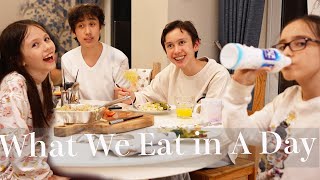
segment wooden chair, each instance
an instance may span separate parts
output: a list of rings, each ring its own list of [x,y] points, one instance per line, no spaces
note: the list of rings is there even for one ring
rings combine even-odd
[[[161,70],[161,63],[157,62],[155,62],[153,63],[153,67],[154,68],[150,69],[134,68],[129,70],[129,71],[133,71],[137,73],[138,77],[138,80],[136,84],[135,85],[134,89],[137,89],[135,90],[140,91],[145,87],[149,85],[151,81]]]
[[[155,78],[155,77],[161,70],[161,63],[159,62],[154,62],[153,65],[151,76],[151,80]]]
[[[248,179],[251,180],[255,180],[256,178],[259,161],[260,158],[259,153],[261,152],[260,147],[249,146],[249,151],[253,154],[249,155],[239,155],[236,160],[236,164],[212,169],[203,169],[192,172],[189,173],[191,178],[195,180],[227,180],[231,179],[244,180]],[[264,74],[260,74],[256,80],[256,84],[254,89],[254,93],[252,110],[248,110],[248,114],[251,115],[256,111],[262,109],[264,105],[265,88],[266,78],[266,73],[262,73]]]

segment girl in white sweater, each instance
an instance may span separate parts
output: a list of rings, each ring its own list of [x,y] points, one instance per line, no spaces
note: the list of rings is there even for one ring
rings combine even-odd
[[[260,111],[248,116],[246,112],[247,106],[251,98],[251,94],[257,74],[262,71],[269,71],[271,68],[262,68],[258,70],[237,70],[232,77],[232,81],[228,87],[224,98],[223,123],[230,138],[236,141],[241,133],[247,145],[248,144],[266,147],[267,152],[263,152],[264,156],[259,164],[260,170],[259,178],[264,179],[317,179],[319,175],[319,148],[320,104],[320,16],[310,15],[294,20],[285,26],[281,33],[279,44],[273,46],[292,59],[292,64],[282,70],[283,75],[286,80],[293,80],[297,81],[299,85],[288,88]],[[262,132],[273,131],[279,135],[278,139],[269,132],[264,145],[262,141],[263,139]],[[306,150],[306,146],[300,138],[309,138],[306,142],[310,149],[308,154]],[[295,138],[288,141],[284,141],[289,138]],[[317,138],[313,140],[310,138]]]

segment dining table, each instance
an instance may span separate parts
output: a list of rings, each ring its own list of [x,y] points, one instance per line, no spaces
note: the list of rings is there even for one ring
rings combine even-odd
[[[163,141],[162,145],[167,145],[161,150],[166,150],[162,154],[156,152],[152,154],[136,154],[129,156],[120,156],[112,151],[108,151],[101,149],[96,151],[92,149],[94,147],[99,149],[97,144],[93,145],[87,142],[77,141],[85,136],[82,134],[75,134],[71,136],[63,137],[52,136],[52,140],[60,142],[62,150],[59,155],[50,156],[51,163],[59,172],[76,175],[91,175],[102,178],[109,179],[148,179],[164,177],[176,175],[193,171],[213,165],[228,155],[228,147],[232,142],[227,136],[221,124],[214,124],[203,128],[209,130],[208,137],[202,138],[182,138],[170,139],[169,144],[164,143],[168,141]],[[191,127],[201,123],[197,119],[191,118],[182,119],[177,117],[173,107],[172,110],[161,113],[154,113],[154,125],[152,126],[120,134],[121,135],[132,135],[135,137],[142,134],[148,136],[152,133],[164,133],[163,130],[176,127]],[[131,106],[125,105],[120,103],[124,110],[130,110]]]

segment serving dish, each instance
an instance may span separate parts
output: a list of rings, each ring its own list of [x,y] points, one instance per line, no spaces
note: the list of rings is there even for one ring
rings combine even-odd
[[[54,126],[68,124],[81,123],[87,123],[92,122],[101,118],[102,114],[101,113],[101,109],[98,108],[98,106],[86,104],[68,104],[61,107],[55,108],[54,113],[55,117],[55,121]]]

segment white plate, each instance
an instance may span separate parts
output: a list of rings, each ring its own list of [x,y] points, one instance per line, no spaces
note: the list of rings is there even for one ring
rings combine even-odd
[[[199,138],[179,138],[184,141],[181,142],[194,141],[194,139],[211,139],[217,137],[222,134],[223,129],[221,127],[213,126],[208,126],[206,127],[202,127],[201,129],[202,131],[206,131],[207,137]],[[191,128],[191,126],[186,126],[186,128]],[[199,142],[203,142],[205,141],[201,141]]]

